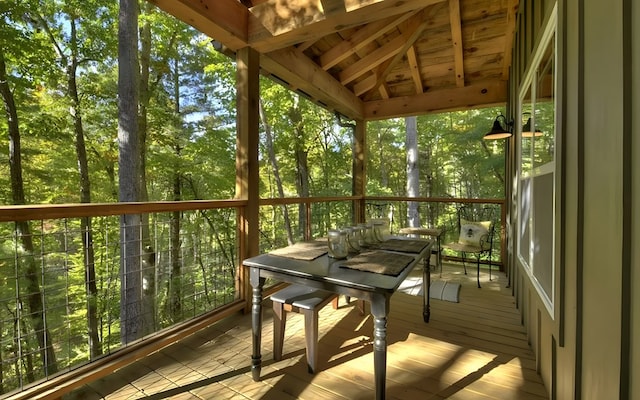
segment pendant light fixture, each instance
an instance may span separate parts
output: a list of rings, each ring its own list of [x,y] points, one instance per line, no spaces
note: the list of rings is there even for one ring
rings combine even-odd
[[[503,114],[499,114],[494,121],[492,129],[483,136],[483,139],[487,140],[500,139],[505,139],[513,135],[509,129],[509,125],[510,125]],[[503,121],[504,125],[500,122],[501,119]]]

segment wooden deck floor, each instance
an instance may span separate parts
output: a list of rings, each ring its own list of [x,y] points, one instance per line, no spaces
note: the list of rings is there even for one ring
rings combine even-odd
[[[234,316],[209,327],[170,347],[72,393],[65,399],[275,399],[344,399],[354,400],[374,398],[372,339],[372,323],[370,315],[360,316],[355,307],[346,305],[341,298],[341,307],[335,310],[328,306],[321,311],[318,371],[315,375],[307,374],[302,317],[291,313],[287,326],[283,359],[277,363],[272,360],[272,316],[269,302],[265,307],[263,337],[263,358],[262,381],[253,382],[250,370],[251,342],[251,316]],[[482,273],[482,290],[476,287],[474,269],[464,276],[461,266],[445,265],[442,277],[435,271],[431,278],[461,283],[460,303],[432,300],[431,322],[425,325],[421,315],[421,297],[400,292],[392,297],[388,329],[387,399],[548,399],[547,392],[535,368],[534,356],[528,345],[525,333],[503,274],[495,273],[493,281],[488,282],[488,274]],[[417,293],[420,272],[416,271],[404,286],[405,291]]]

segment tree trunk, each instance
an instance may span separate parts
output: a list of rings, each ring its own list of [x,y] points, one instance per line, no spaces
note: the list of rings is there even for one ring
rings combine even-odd
[[[296,186],[298,197],[305,198],[310,197],[309,188],[309,178],[308,155],[308,151],[300,146],[300,143],[296,143],[295,162],[296,160]],[[306,230],[307,222],[307,211],[305,206],[299,206],[299,235],[304,237]]]
[[[300,108],[296,101],[289,111],[289,117],[294,128],[296,172],[296,189],[299,197],[309,197],[309,179],[308,156],[308,152],[305,147],[305,135],[303,121]],[[307,223],[307,215],[305,207],[299,207],[299,232],[303,237]]]
[[[415,116],[405,118],[406,128],[406,142],[407,164],[407,197],[417,197],[419,194],[419,179],[418,156],[417,133],[417,120]],[[419,203],[415,202],[409,201],[407,205],[407,223],[409,227],[420,227]]]
[[[494,166],[492,168],[494,174],[499,181],[504,187],[504,183],[505,179],[503,175],[499,169]],[[493,154],[488,147],[487,142],[489,141],[483,140],[481,143],[487,158],[490,158]],[[501,143],[502,146],[505,146],[506,141],[503,142],[505,143]]]
[[[168,282],[169,290],[168,296],[169,302],[169,313],[174,322],[179,321],[182,313],[181,302],[182,304],[181,287],[182,282],[180,248],[180,212],[176,211],[172,213],[170,221],[170,255],[171,271],[170,278]],[[180,175],[176,172],[174,175],[174,182],[173,187],[174,201],[181,201],[181,182]],[[176,145],[176,151],[178,155],[180,151]]]
[[[75,16],[69,14],[69,45],[70,55],[63,52],[53,33],[49,28],[45,19],[38,15],[38,21],[48,36],[54,49],[62,60],[62,68],[67,78],[67,94],[70,101],[70,115],[73,122],[76,152],[80,182],[80,203],[91,203],[91,195],[89,171],[82,119],[82,111],[77,86],[78,52],[77,29]],[[90,353],[92,359],[101,355],[102,351],[99,332],[97,302],[98,294],[96,283],[95,258],[92,235],[91,217],[80,217],[84,260],[83,258],[85,277],[85,287],[87,302],[87,319]]]
[[[152,91],[150,83],[150,66],[152,42],[151,31],[151,18],[145,18],[145,22],[140,31],[140,71],[138,133],[139,191],[139,201],[149,201],[146,174],[146,163],[148,128],[148,109]],[[143,251],[142,265],[143,295],[143,314],[146,320],[144,325],[150,328],[155,326],[156,316],[156,286],[157,270],[155,262],[156,258],[150,231],[150,219],[149,214],[141,214],[141,239]],[[141,6],[144,14],[148,17],[153,13],[153,5],[145,1]],[[151,333],[149,328],[145,333]]]
[[[284,199],[284,192],[282,182],[280,176],[279,169],[275,155],[275,152],[273,144],[273,138],[270,125],[268,122],[264,109],[262,101],[259,101],[259,112],[265,131],[266,141],[266,145],[269,159],[272,166],[274,177],[275,179],[279,197]],[[288,211],[286,205],[281,205],[287,236],[288,244],[290,245],[294,243]]]
[[[377,141],[378,149],[377,148],[379,163],[380,161],[380,181],[381,187],[385,188],[389,188],[389,170],[390,166],[384,160],[385,155],[384,150],[383,139],[384,131],[378,131]]]
[[[140,201],[149,201],[146,178],[146,146],[148,130],[148,109],[151,96],[149,80],[150,72],[150,64],[152,43],[150,18],[146,18],[144,23],[140,31],[140,75],[139,98],[138,147],[138,154],[140,170]],[[142,10],[145,15],[151,14],[153,5],[145,0],[142,4]],[[148,215],[144,217],[147,223],[143,227],[143,240],[149,237],[148,230]]]
[[[4,383],[4,368],[5,364],[4,357],[4,353],[5,349],[0,350],[0,395],[5,393],[3,381]],[[4,332],[4,319],[0,319],[0,332]]]
[[[169,294],[170,314],[174,322],[180,320],[182,312],[182,298],[181,294],[182,282],[182,269],[180,253],[181,244],[180,240],[181,212],[172,212],[170,224],[170,251],[171,273],[169,283]],[[179,64],[177,57],[174,61],[174,110],[176,121],[176,132],[174,148],[176,162],[174,166],[173,177],[173,201],[181,201],[181,180],[180,165],[181,149],[179,137],[179,133],[181,130],[180,115],[181,107],[180,103]]]
[[[138,74],[138,56],[137,52],[138,38],[138,2],[134,0],[120,0],[119,23],[118,37],[119,41],[119,63],[118,86],[119,103],[118,126],[119,156],[119,201],[124,202],[139,201],[139,184],[138,94],[139,79]],[[121,250],[120,269],[121,291],[120,317],[121,325],[121,341],[126,344],[142,337],[146,328],[142,322],[142,292],[141,253],[141,219],[139,215],[127,214],[121,217]]]
[[[37,337],[41,359],[45,373],[48,376],[58,371],[55,352],[52,346],[50,331],[46,328],[45,320],[43,298],[38,278],[39,274],[34,256],[34,249],[29,224],[24,221],[15,223],[16,234],[26,256],[22,258],[21,268],[24,268],[24,274],[26,281],[27,300],[33,328]],[[2,96],[5,108],[9,133],[9,156],[12,198],[14,205],[26,204],[24,193],[24,186],[22,172],[20,134],[17,112],[13,95],[8,83],[3,49],[0,47],[0,92]]]
[[[91,194],[88,161],[82,119],[82,112],[77,85],[78,52],[77,43],[76,24],[74,18],[70,22],[70,42],[71,54],[67,61],[66,72],[68,81],[67,90],[71,102],[70,113],[73,121],[76,151],[80,181],[80,203],[91,203]],[[95,267],[95,256],[93,244],[92,223],[91,217],[80,218],[84,259],[85,281],[85,288],[87,300],[87,318],[90,354],[91,360],[102,354],[99,331],[97,302],[98,296]]]
[[[432,164],[433,152],[433,147],[430,143],[427,148],[425,154],[425,159],[422,165],[426,165],[426,197],[434,197],[434,169]],[[436,224],[436,217],[438,214],[437,209],[439,203],[427,203],[428,211],[428,223],[429,227],[434,227]]]
[[[351,172],[352,176],[351,183],[351,193],[354,197],[357,193],[356,185],[357,187],[356,177],[357,173],[356,168],[357,164],[356,153],[356,123],[351,123],[343,122],[340,113],[334,113],[339,127],[350,129],[351,164]],[[325,164],[323,176],[325,177],[325,188],[329,187],[328,181],[329,169],[325,161]],[[350,206],[351,210],[351,214],[354,218],[353,222],[356,222],[357,217],[356,214],[356,206],[355,202],[351,202]],[[326,154],[329,146],[328,138],[325,134],[325,140],[323,148]],[[328,221],[331,215],[327,215],[327,219]]]

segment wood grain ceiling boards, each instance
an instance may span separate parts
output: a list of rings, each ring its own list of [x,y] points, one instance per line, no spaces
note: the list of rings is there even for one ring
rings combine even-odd
[[[352,118],[369,120],[481,107],[503,103],[507,100],[507,84],[518,0],[148,0],[165,11],[193,26],[222,45],[228,55],[248,45],[260,53],[262,73],[270,76],[330,110]]]

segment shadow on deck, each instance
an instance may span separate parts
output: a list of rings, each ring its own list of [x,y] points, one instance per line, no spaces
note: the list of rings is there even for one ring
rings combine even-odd
[[[215,324],[169,347],[71,393],[64,399],[278,399],[374,399],[372,336],[373,323],[369,315],[361,316],[353,305],[346,305],[342,297],[339,310],[325,307],[320,313],[318,373],[308,375],[304,350],[303,318],[297,314],[290,314],[286,332],[283,359],[274,363],[272,355],[272,315],[269,301],[265,300],[262,348],[263,366],[260,382],[253,382],[250,371],[251,345],[251,319],[249,315],[235,315]],[[440,278],[440,271],[432,272],[432,280],[440,279],[461,283],[460,303],[431,300],[431,321],[426,325],[422,320],[421,297],[410,294],[419,291],[421,271],[414,271],[403,286],[403,291],[392,296],[388,328],[387,399],[548,399],[547,391],[536,371],[536,362],[529,345],[504,274],[494,271],[493,280],[488,281],[488,271],[481,271],[482,290],[476,287],[475,268],[469,269],[469,275],[464,275],[461,265],[446,264]]]

